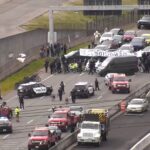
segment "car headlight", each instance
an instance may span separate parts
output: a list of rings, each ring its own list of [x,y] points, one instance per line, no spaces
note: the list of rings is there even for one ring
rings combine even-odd
[[[82,136],[80,133],[76,136],[79,138],[83,137]]]
[[[44,140],[40,142],[40,145],[45,144],[47,144],[47,140]]]
[[[94,136],[95,138],[99,138],[100,136],[100,134],[95,134]]]
[[[116,88],[117,86],[117,84],[113,84],[113,87]]]

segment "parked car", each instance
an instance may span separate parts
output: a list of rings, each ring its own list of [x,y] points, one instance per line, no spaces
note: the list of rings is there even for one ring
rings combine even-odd
[[[126,111],[129,112],[140,112],[147,111],[148,110],[148,106],[149,106],[148,100],[140,98],[135,98],[133,99],[128,103]]]
[[[134,48],[133,45],[129,44],[124,44],[117,50],[124,51],[134,52]]]
[[[51,94],[53,90],[53,89],[52,87],[48,87],[42,84],[43,83],[35,82],[30,82],[28,83],[20,84],[20,86],[18,88],[17,93],[18,91],[18,96],[21,95],[26,96],[32,98],[37,96],[50,95],[51,95]]]
[[[132,46],[133,44],[134,50],[135,51],[136,51],[144,49],[147,45],[144,37],[134,37],[130,43]]]
[[[13,131],[12,124],[10,120],[6,117],[0,117],[0,133],[12,133]]]
[[[123,36],[124,43],[125,42],[130,42],[133,38],[137,36],[136,31],[132,30],[129,30],[125,31],[125,32]]]
[[[88,98],[89,96],[93,96],[94,94],[94,88],[90,83],[86,82],[78,82],[78,84],[77,82],[72,90],[75,91],[76,96],[79,97],[83,97]]]
[[[57,139],[60,140],[61,138],[62,132],[59,128],[58,126],[51,126],[53,125],[49,126],[48,127],[51,133],[56,135]]]
[[[144,37],[147,45],[149,45],[150,43],[150,34],[142,34],[141,37]]]
[[[112,32],[107,32],[103,33],[101,37],[99,42],[101,43],[106,40],[112,40],[112,39],[114,35]]]
[[[111,32],[115,35],[123,35],[124,34],[124,30],[120,28],[114,28],[109,31],[110,32]]]
[[[149,28],[150,26],[150,15],[145,15],[139,20],[138,20],[137,24],[137,28],[140,29],[146,27],[144,28]]]

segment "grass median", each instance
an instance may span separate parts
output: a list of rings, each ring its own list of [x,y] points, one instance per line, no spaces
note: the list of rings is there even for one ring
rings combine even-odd
[[[32,74],[38,73],[39,70],[43,68],[44,64],[45,58],[39,59],[35,60],[31,62],[31,63],[27,65],[17,72],[11,75],[5,79],[0,82],[2,95],[4,95],[8,92],[14,89],[16,83],[24,79],[24,77],[34,75]],[[79,50],[80,48],[84,48],[88,46],[89,43],[87,42],[88,43],[83,43],[76,46],[72,48],[68,49],[67,53],[68,53],[75,50]],[[52,62],[54,58],[50,57],[50,62]]]

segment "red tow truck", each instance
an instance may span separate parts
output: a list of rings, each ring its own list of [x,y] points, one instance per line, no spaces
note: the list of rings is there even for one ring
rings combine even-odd
[[[125,92],[130,93],[130,83],[128,82],[131,82],[131,79],[128,80],[125,74],[115,74],[110,80],[109,84],[109,88],[112,92],[113,93],[120,92],[121,91]]]
[[[78,118],[75,114],[71,114],[70,109],[71,108],[58,108],[60,109],[56,109],[56,110],[51,116],[51,118],[49,115],[48,125],[53,125],[58,126],[62,131],[66,131],[69,129],[67,128],[71,126],[70,125],[74,124],[72,125],[76,125],[77,124]]]
[[[51,133],[48,127],[38,127],[37,129],[36,127],[31,135],[29,132],[28,137],[29,135],[28,144],[28,150],[34,149],[38,149],[49,150],[50,147],[54,145],[55,145],[56,139],[56,138],[55,134]]]

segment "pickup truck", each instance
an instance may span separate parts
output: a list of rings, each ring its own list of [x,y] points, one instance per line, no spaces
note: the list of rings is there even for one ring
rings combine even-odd
[[[72,124],[76,125],[78,120],[78,117],[75,115],[71,114],[70,109],[71,108],[58,108],[60,109],[56,109],[56,110],[50,117],[49,115],[48,125],[51,126],[51,125],[58,126],[61,130],[66,132],[70,126]]]
[[[28,144],[28,150],[37,149],[49,150],[50,147],[54,145],[55,145],[56,139],[56,138],[55,134],[51,133],[48,127],[38,127],[37,129],[36,127],[31,135],[29,132],[28,137],[29,135]]]

